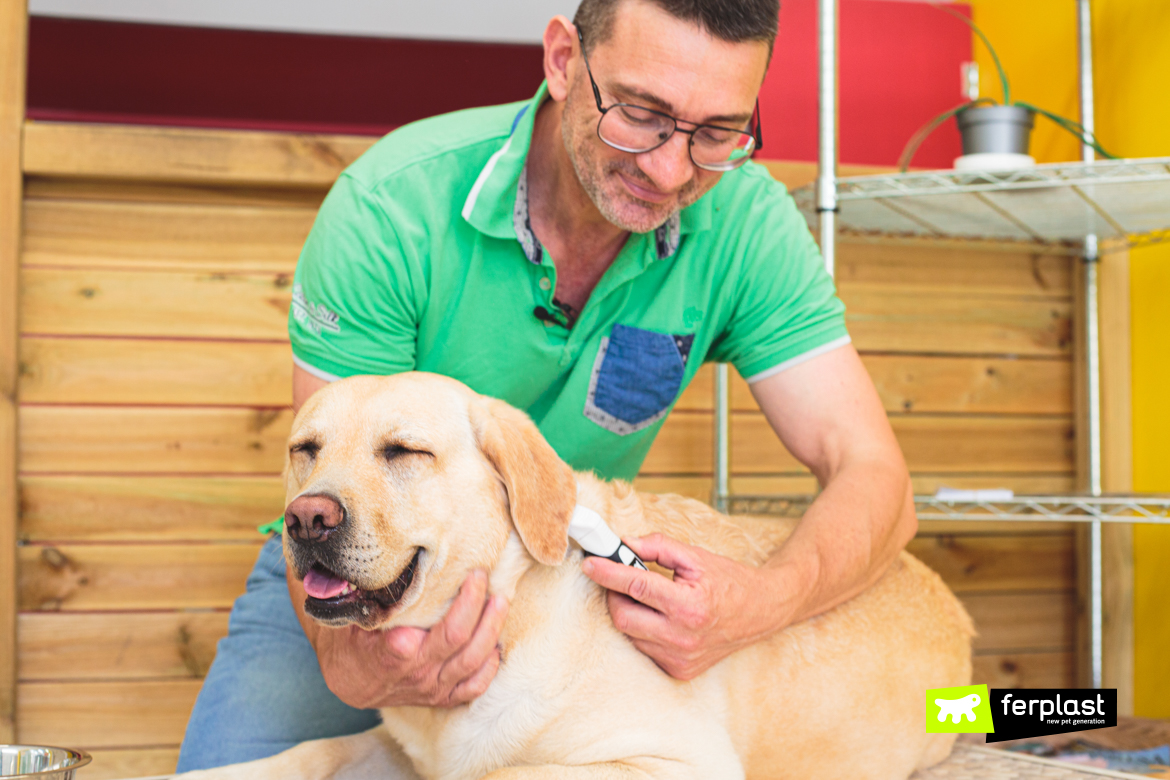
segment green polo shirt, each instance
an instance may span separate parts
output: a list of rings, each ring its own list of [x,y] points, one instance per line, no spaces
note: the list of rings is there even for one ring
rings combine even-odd
[[[447,375],[528,412],[555,450],[577,470],[591,470],[605,478],[633,479],[673,403],[705,361],[731,362],[750,383],[848,342],[843,309],[808,228],[783,187],[753,162],[726,174],[712,190],[651,234],[631,234],[571,328],[537,318],[535,308],[557,311],[552,301],[557,281],[556,267],[529,227],[525,167],[537,108],[547,95],[544,85],[531,101],[455,112],[405,126],[384,137],[341,175],[323,203],[297,264],[289,326],[295,363],[327,381],[359,374],[387,375],[414,369]]]

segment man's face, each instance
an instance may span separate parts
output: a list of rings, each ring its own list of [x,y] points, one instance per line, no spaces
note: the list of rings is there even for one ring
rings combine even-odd
[[[588,59],[606,107],[620,101],[658,110],[685,121],[737,128],[747,128],[767,65],[768,51],[764,42],[732,43],[715,38],[694,24],[677,19],[654,4],[640,0],[628,0],[618,7],[611,38],[593,47]],[[597,136],[599,114],[584,64],[579,62],[569,89],[562,118],[563,140],[580,182],[602,215],[620,228],[639,233],[652,232],[676,212],[693,203],[717,183],[721,173],[699,169],[689,158],[690,135],[677,131],[665,144],[649,152],[634,154],[611,148]],[[588,43],[589,30],[582,30]]]

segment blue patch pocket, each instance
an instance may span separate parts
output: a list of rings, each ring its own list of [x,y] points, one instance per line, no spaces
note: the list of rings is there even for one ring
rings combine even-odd
[[[694,335],[671,335],[615,324],[609,337],[603,338],[594,364],[584,410],[585,416],[613,433],[625,435],[641,430],[661,419],[678,397]]]

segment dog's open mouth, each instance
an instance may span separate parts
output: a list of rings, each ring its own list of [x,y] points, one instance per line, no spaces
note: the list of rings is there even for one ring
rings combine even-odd
[[[304,575],[303,582],[306,593],[305,610],[307,614],[323,622],[333,624],[354,622],[365,623],[370,618],[383,614],[397,604],[412,584],[423,548],[416,548],[412,559],[392,583],[376,590],[364,590],[317,563]]]

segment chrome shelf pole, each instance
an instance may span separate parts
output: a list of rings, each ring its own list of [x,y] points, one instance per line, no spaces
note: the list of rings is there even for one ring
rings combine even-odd
[[[835,273],[837,197],[838,125],[838,0],[818,0],[818,137],[819,145],[816,202],[820,247],[826,267],[831,276]]]
[[[1088,491],[1093,497],[1102,495],[1102,460],[1100,358],[1098,292],[1099,255],[1098,237],[1091,233],[1085,236],[1083,260],[1084,282],[1085,357],[1084,361],[1087,415],[1086,425],[1087,443]],[[1090,585],[1089,602],[1091,684],[1093,688],[1103,688],[1103,605],[1102,528],[1100,520],[1094,520],[1090,527]],[[1087,164],[1095,161],[1095,153],[1089,139],[1095,128],[1092,45],[1092,26],[1090,0],[1077,0],[1079,51],[1079,91],[1081,122],[1086,132],[1082,147],[1082,158]]]
[[[818,126],[819,144],[816,210],[819,218],[819,243],[827,271],[832,276],[835,270],[836,241],[838,132],[838,97],[837,82],[838,0],[818,0]],[[718,511],[727,511],[729,494],[729,423],[728,368],[726,364],[717,364],[715,371],[714,406],[714,483],[712,493],[712,504]]]
[[[715,430],[714,479],[712,504],[717,511],[727,513],[729,505],[729,414],[730,410],[729,393],[729,366],[725,363],[718,363],[715,367],[714,410]]]

